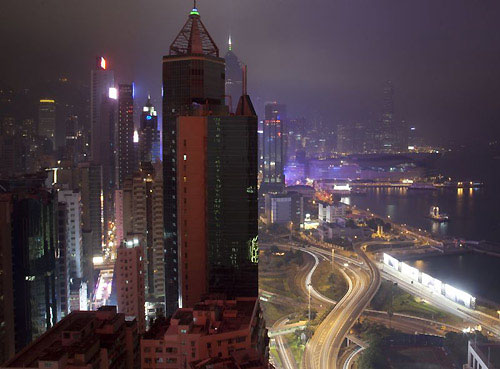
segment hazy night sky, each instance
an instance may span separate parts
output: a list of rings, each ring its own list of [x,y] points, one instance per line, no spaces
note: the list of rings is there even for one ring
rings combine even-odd
[[[276,99],[287,104],[290,115],[319,116],[327,123],[346,122],[377,117],[382,105],[382,92],[384,81],[391,78],[395,87],[395,106],[397,116],[438,135],[468,137],[482,135],[490,138],[498,136],[500,127],[500,0],[199,0],[199,9],[204,23],[224,55],[228,34],[232,33],[235,53],[249,66],[249,87],[255,104],[261,112],[264,101]],[[0,81],[16,87],[29,86],[30,80],[64,74],[87,83],[96,56],[103,54],[109,58],[118,82],[136,81],[140,102],[148,91],[158,100],[161,86],[161,59],[187,18],[192,2],[185,0],[0,0]]]

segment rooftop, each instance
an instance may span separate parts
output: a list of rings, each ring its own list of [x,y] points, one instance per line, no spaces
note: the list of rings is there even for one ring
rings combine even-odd
[[[182,308],[177,310],[170,320],[166,319],[157,319],[143,339],[152,339],[154,340],[163,339],[165,335],[177,335],[177,325],[188,326],[188,334],[197,334],[208,335],[240,330],[248,328],[252,322],[255,306],[257,302],[257,298],[238,298],[235,300],[207,300],[198,304],[193,308]]]
[[[173,42],[170,47],[170,56],[195,55],[203,55],[215,57],[219,57],[219,50],[201,20],[199,12],[195,5],[190,14],[187,21]]]
[[[100,345],[104,345],[106,336],[113,336],[113,333],[109,335],[99,330],[99,329],[108,324],[110,320],[114,322],[118,319],[124,319],[124,314],[116,314],[116,307],[106,306],[97,311],[75,311],[71,313],[33,342],[1,366],[4,368],[38,368],[38,361],[58,361],[66,355],[70,358],[76,354],[85,352],[100,341]],[[71,332],[82,332],[75,335],[71,335]]]

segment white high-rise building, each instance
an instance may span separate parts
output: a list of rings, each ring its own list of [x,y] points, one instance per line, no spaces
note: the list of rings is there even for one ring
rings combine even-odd
[[[82,262],[83,256],[81,224],[81,196],[79,191],[73,190],[60,190],[58,193],[58,202],[66,204],[66,237],[67,253],[69,274],[70,278],[82,278],[83,273]]]

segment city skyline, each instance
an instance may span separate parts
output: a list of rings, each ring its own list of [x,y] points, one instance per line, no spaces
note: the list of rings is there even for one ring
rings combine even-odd
[[[490,67],[497,62],[499,44],[494,31],[500,5],[488,2],[478,6],[462,1],[449,6],[429,1],[414,3],[406,1],[397,4],[386,1],[380,4],[365,1],[338,3],[319,1],[309,8],[305,4],[259,1],[250,3],[206,0],[197,4],[206,21],[214,24],[212,32],[222,51],[226,51],[228,35],[232,35],[234,52],[250,67],[251,82],[249,89],[260,117],[266,101],[280,100],[292,107],[289,115],[322,120],[329,124],[347,121],[378,119],[384,82],[391,79],[397,91],[395,98],[396,115],[420,127],[430,136],[446,134],[464,139],[471,124],[479,128],[484,139],[487,131],[499,132],[494,122],[499,110],[495,105],[499,92],[496,86],[500,76]],[[93,2],[73,6],[68,4],[53,4],[49,1],[34,5],[31,12],[20,14],[14,1],[3,3],[11,17],[2,18],[3,43],[22,60],[37,58],[45,68],[27,66],[25,62],[14,66],[8,58],[0,59],[3,73],[2,80],[22,83],[13,87],[24,88],[41,70],[48,79],[64,74],[75,80],[86,81],[88,67],[96,55],[107,55],[122,83],[136,81],[139,101],[144,100],[150,92],[155,103],[160,97],[160,68],[147,68],[161,59],[163,49],[169,42],[169,35],[182,25],[176,15],[192,5],[189,1],[172,3],[153,1],[143,4],[128,4],[117,17],[113,11],[115,3],[110,2],[101,7],[99,17],[91,17]],[[29,38],[29,34],[36,26],[43,26],[46,32],[43,38]],[[124,27],[127,23],[136,30],[132,36]],[[250,25],[259,18],[260,28],[253,30]],[[478,52],[483,57],[472,59],[468,56]],[[80,14],[85,15],[86,22],[77,21]],[[279,15],[279,26],[270,20]],[[60,35],[62,28],[67,29],[67,36]],[[222,15],[228,22],[216,22]],[[268,58],[258,58],[256,46],[260,53]],[[116,33],[128,36],[115,38]],[[53,38],[53,46],[47,42]],[[472,27],[476,22],[482,26]]]
[[[34,1],[21,12],[5,0],[9,18],[0,13],[0,41],[6,25],[8,57],[0,56],[0,368],[41,369],[380,369],[437,368],[492,369],[500,367],[500,240],[500,127],[496,122],[500,98],[496,17],[500,5],[471,5],[460,0],[452,4],[386,0],[312,1],[306,4],[295,0],[185,0],[176,2],[117,0],[56,4],[56,0]]]

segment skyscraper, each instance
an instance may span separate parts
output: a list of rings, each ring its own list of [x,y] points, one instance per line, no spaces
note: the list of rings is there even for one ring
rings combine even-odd
[[[99,150],[98,146],[102,143],[99,136],[102,134],[103,126],[106,127],[108,126],[101,121],[102,104],[105,99],[109,98],[109,89],[114,87],[114,72],[109,68],[108,61],[103,57],[98,57],[94,68],[91,72],[91,85],[90,106],[91,110],[90,115],[90,127],[84,127],[87,137],[86,141],[89,141],[89,132],[90,134],[90,143],[91,155],[94,155],[95,150]]]
[[[133,107],[134,101],[134,89],[133,84],[120,84],[118,91],[118,116],[117,131],[116,154],[116,170],[117,186],[121,188],[125,179],[133,175],[137,169],[137,160],[134,148],[134,111]]]
[[[2,193],[0,193],[0,222],[2,243],[0,245],[2,273],[0,273],[0,282],[3,290],[1,299],[3,324],[0,333],[2,339],[3,353],[13,354],[12,349],[20,350],[55,324],[59,319],[57,306],[56,275],[57,235],[57,215],[58,203],[54,194],[42,188],[42,182],[35,184],[22,179],[15,183],[7,181],[1,182]]]
[[[144,270],[146,301],[153,306],[164,305],[165,293],[165,275],[163,229],[163,183],[161,170],[154,168],[150,162],[142,162],[140,170],[132,177],[125,180],[117,205],[121,205],[121,213],[117,210],[117,217],[120,221],[120,225],[123,238],[137,238],[143,250],[144,260]]]
[[[263,177],[261,185],[261,192],[279,192],[283,191],[285,186],[284,171],[284,160],[285,156],[284,149],[285,145],[284,138],[284,122],[286,119],[286,106],[276,102],[266,103],[265,110],[265,118],[263,126]]]
[[[391,81],[386,81],[384,89],[384,93],[383,112],[381,124],[381,149],[384,151],[392,151],[395,149],[396,141],[396,133],[394,115],[394,104],[393,100],[394,94],[394,89],[393,85]]]
[[[233,112],[237,106],[241,94],[243,81],[242,80],[242,70],[241,63],[236,55],[234,54],[231,36],[229,36],[228,46],[228,50],[224,58],[226,63],[226,80],[225,84],[226,98],[227,105],[230,107],[230,111]]]
[[[114,272],[114,276],[116,279],[116,285],[118,305],[118,309],[119,313],[123,313],[128,316],[133,316],[137,319],[138,325],[138,331],[142,334],[145,330],[145,294],[144,271],[144,258],[143,249],[138,238],[125,240],[119,247],[117,251],[117,257]]]
[[[195,109],[197,105],[207,103],[211,105],[220,106],[224,98],[225,72],[224,60],[219,57],[219,51],[200,19],[199,12],[194,8],[187,21],[171,45],[169,55],[163,57],[163,135],[164,205],[165,239],[166,255],[165,263],[166,271],[166,307],[168,315],[172,313],[178,308],[179,290],[179,282],[178,275],[180,266],[178,253],[177,186],[177,116],[191,114]]]
[[[141,112],[141,122],[139,136],[139,160],[142,162],[150,162],[155,163],[160,161],[160,133],[158,129],[158,115],[151,102],[150,96],[149,95],[147,101]]]
[[[102,257],[103,252],[102,248],[103,238],[102,211],[101,195],[102,193],[102,170],[100,166],[88,162],[79,164],[76,174],[76,182],[80,190],[82,202],[82,234],[83,256],[83,267],[84,279],[90,287],[94,285],[93,260],[94,257]]]
[[[69,301],[69,294],[71,287],[71,280],[78,284],[78,288],[82,287],[81,280],[83,276],[83,258],[81,212],[81,199],[80,192],[75,190],[58,190],[58,201],[63,207],[64,218],[58,220],[64,225],[65,247],[66,270],[68,275],[67,294]],[[64,316],[70,310],[66,309],[63,312]]]
[[[257,119],[249,98],[245,95],[240,102],[235,116],[230,116],[224,103],[225,87],[225,62],[219,55],[219,51],[200,19],[199,11],[195,8],[191,12],[188,20],[170,48],[170,54],[163,58],[164,118],[164,186],[166,250],[166,290],[167,314],[173,313],[177,307],[177,300],[184,307],[193,305],[201,300],[204,294],[214,292],[223,293],[229,296],[257,296]]]
[[[38,134],[42,137],[49,139],[51,143],[52,150],[55,150],[56,144],[55,140],[56,118],[56,110],[55,101],[52,99],[42,99],[39,103],[39,115],[38,130]]]

